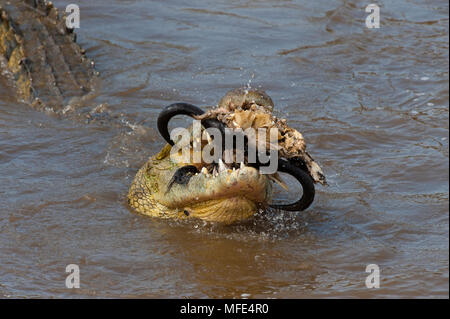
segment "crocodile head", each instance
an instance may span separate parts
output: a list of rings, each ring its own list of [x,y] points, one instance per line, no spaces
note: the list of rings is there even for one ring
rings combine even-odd
[[[194,117],[204,113],[199,107],[184,103],[177,103],[167,106],[160,114],[158,120],[158,129],[168,143],[157,155],[151,157],[148,161],[138,172],[133,182],[128,195],[128,203],[140,213],[156,217],[179,218],[199,218],[207,221],[220,222],[227,224],[247,219],[253,215],[260,209],[270,206],[287,210],[302,210],[307,208],[312,202],[314,198],[314,185],[311,176],[304,170],[284,159],[278,159],[278,171],[287,173],[295,177],[301,184],[303,188],[303,194],[294,204],[280,205],[271,205],[273,176],[261,173],[259,164],[231,163],[226,164],[220,159],[212,163],[195,162],[188,160],[178,152],[174,152],[174,143],[170,138],[167,127],[168,122],[173,116],[182,114]],[[235,90],[224,97],[219,103],[233,107],[240,97],[243,102],[242,96],[233,96],[245,93]],[[212,128],[218,128],[220,132],[224,132],[223,124],[215,119],[203,119],[201,130]],[[253,92],[252,102],[257,97],[262,104],[266,102],[268,106],[273,105],[262,93]],[[194,139],[191,139],[189,145],[190,159],[194,158]],[[212,142],[201,140],[200,150]]]
[[[247,219],[256,212],[259,207],[270,201],[272,194],[272,185],[266,175],[259,174],[258,170],[253,167],[245,166],[234,170],[222,163],[204,166],[200,170],[194,165],[188,165],[170,155],[171,146],[167,144],[160,153],[150,159],[138,172],[132,185],[128,196],[130,205],[139,212],[148,215],[161,217],[194,218],[227,223]]]

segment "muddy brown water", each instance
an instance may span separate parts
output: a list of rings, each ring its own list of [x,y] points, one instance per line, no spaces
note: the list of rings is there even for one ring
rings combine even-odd
[[[369,30],[365,26],[365,3],[354,1],[206,1],[108,1],[77,1],[81,9],[81,24],[77,39],[95,61],[103,79],[97,96],[84,107],[88,111],[103,103],[116,118],[115,122],[89,122],[75,112],[62,116],[38,112],[15,100],[14,92],[2,78],[0,87],[0,297],[240,297],[261,298],[356,297],[372,298],[449,297],[449,265],[448,38],[448,1],[377,1],[381,8],[381,28]],[[124,196],[138,168],[164,145],[155,128],[155,119],[161,107],[179,100],[205,106],[215,104],[228,89],[247,85],[264,88],[273,98],[278,113],[304,134],[310,151],[323,168],[331,186],[318,188],[314,206],[302,213],[270,211],[244,224],[226,227],[198,222],[165,221],[142,216],[128,209]],[[65,288],[65,266],[76,263],[80,268],[80,289]],[[367,264],[377,264],[381,271],[379,289],[368,289],[365,285]],[[61,10],[70,1],[54,1]],[[291,197],[280,192],[277,196],[282,201]]]

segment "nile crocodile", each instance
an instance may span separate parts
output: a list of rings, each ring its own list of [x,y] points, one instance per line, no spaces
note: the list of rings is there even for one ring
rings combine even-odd
[[[278,182],[277,173],[270,175],[260,174],[259,164],[245,162],[225,164],[220,160],[210,164],[195,164],[170,154],[174,143],[168,134],[167,125],[172,117],[179,114],[194,116],[208,115],[198,107],[185,103],[177,103],[164,108],[159,116],[157,126],[161,135],[168,143],[159,154],[152,157],[137,173],[128,193],[128,203],[140,213],[152,216],[179,218],[199,218],[210,221],[229,223],[247,219],[261,209],[269,206],[282,209],[299,211],[308,208],[313,201],[315,192],[314,182],[326,183],[319,167],[313,168],[315,163],[305,151],[306,160],[299,157],[278,160],[278,172],[285,172],[295,177],[302,185],[303,193],[298,200],[291,204],[281,205],[271,205],[272,195],[272,182]],[[61,17],[52,3],[45,0],[0,0],[0,62],[8,74],[17,90],[18,99],[31,105],[38,110],[49,108],[57,112],[64,111],[65,106],[76,102],[95,90],[97,75],[92,60],[85,56],[85,51],[77,45],[74,30],[66,27],[65,16]],[[273,102],[266,93],[256,90],[251,90],[242,95],[242,90],[229,92],[221,101],[230,105],[237,101],[244,101],[260,104],[271,112],[273,108]],[[223,132],[225,124],[213,118],[206,117],[201,120],[202,130],[214,127]]]

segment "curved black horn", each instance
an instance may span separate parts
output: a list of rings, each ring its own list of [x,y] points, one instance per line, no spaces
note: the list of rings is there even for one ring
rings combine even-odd
[[[168,129],[168,124],[171,118],[177,115],[187,115],[192,117],[206,113],[200,108],[194,105],[186,103],[175,103],[165,107],[158,116],[157,123],[158,130],[161,135],[170,145],[174,145],[174,142],[170,139],[170,135]],[[211,127],[218,128],[224,135],[225,127],[223,123],[215,119],[202,119],[202,124],[206,129]]]
[[[164,108],[160,113],[157,120],[157,124],[158,130],[161,135],[170,145],[174,145],[174,142],[170,139],[170,135],[168,129],[168,124],[171,118],[177,115],[187,115],[192,117],[196,115],[200,115],[204,113],[204,111],[198,107],[191,104],[185,103],[174,103]]]
[[[278,159],[278,171],[281,172],[287,173],[291,175],[296,178],[298,182],[302,185],[303,190],[303,194],[301,198],[297,201],[291,204],[275,204],[269,206],[272,208],[282,209],[288,211],[300,211],[304,210],[310,206],[314,200],[315,192],[314,182],[309,174],[300,168],[283,159]]]

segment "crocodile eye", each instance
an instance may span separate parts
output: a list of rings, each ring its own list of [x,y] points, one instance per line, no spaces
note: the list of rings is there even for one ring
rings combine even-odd
[[[186,185],[194,174],[199,172],[197,168],[198,167],[196,167],[192,165],[188,165],[186,166],[180,167],[180,168],[176,170],[169,183],[167,189],[166,193],[170,191],[170,190],[174,184]]]

